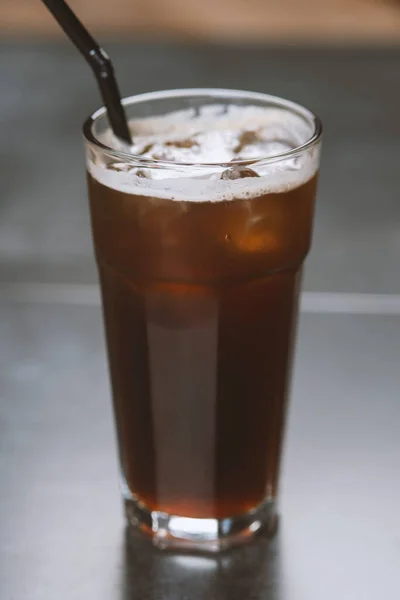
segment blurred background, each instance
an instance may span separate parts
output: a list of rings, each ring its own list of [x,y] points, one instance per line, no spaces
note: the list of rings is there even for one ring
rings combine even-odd
[[[400,597],[399,563],[400,559],[400,438],[398,434],[400,419],[400,204],[399,200],[400,2],[385,0],[70,0],[74,9],[112,57],[124,96],[169,87],[226,87],[247,89],[285,96],[314,110],[324,122],[325,134],[313,249],[307,263],[282,490],[282,528],[277,541],[224,558],[193,562],[155,555],[140,546],[128,560],[118,493],[111,408],[96,271],[92,249],[80,131],[83,120],[100,104],[98,90],[86,65],[38,0],[0,0],[0,481],[0,600],[53,600],[64,596],[74,600],[123,600],[245,598],[276,600],[371,600]]]
[[[71,3],[92,30],[105,35],[178,39],[188,41],[208,41],[293,42],[383,42],[398,41],[400,34],[400,13],[397,0],[206,0],[199,2],[180,0],[116,0],[109,2],[94,0],[73,0]],[[2,15],[0,26],[2,31],[10,35],[34,35],[52,37],[60,35],[57,28],[40,3],[29,0],[1,0],[0,5]]]

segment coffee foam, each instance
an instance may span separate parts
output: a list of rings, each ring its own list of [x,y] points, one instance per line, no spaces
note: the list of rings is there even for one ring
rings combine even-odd
[[[115,137],[110,129],[98,136],[99,142],[113,149],[131,153],[133,162],[110,161],[110,155],[105,160],[102,152],[92,147],[88,157],[88,169],[92,176],[102,184],[120,192],[181,201],[224,201],[258,196],[263,194],[284,192],[306,183],[315,173],[318,165],[318,147],[311,148],[296,156],[278,160],[264,159],[300,146],[312,136],[312,127],[299,116],[281,109],[246,106],[207,105],[200,108],[174,112],[166,115],[130,121],[129,125],[134,142],[129,148]],[[249,167],[259,176],[240,178],[240,170],[233,162],[230,168],[211,163],[229,163],[235,160],[255,160]],[[174,162],[166,168],[161,165],[149,168],[139,164],[141,158]],[[181,163],[191,163],[190,168]]]

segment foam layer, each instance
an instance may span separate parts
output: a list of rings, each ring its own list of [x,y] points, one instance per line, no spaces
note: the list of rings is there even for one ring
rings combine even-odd
[[[110,129],[98,136],[102,143],[111,148],[132,153],[132,161],[122,162],[105,157],[101,151],[92,148],[88,160],[88,168],[92,176],[102,184],[122,192],[182,201],[216,201],[249,198],[263,194],[284,192],[299,186],[309,180],[316,172],[318,161],[318,148],[312,148],[295,157],[277,160],[264,159],[294,148],[306,142],[312,135],[312,127],[299,116],[283,110],[249,106],[208,105],[198,109],[190,109],[150,118],[129,121],[133,144],[129,149],[115,138]],[[140,159],[170,161],[174,163],[173,167],[139,165]],[[252,159],[251,169],[240,168],[234,161]],[[211,163],[233,163],[228,168]],[[194,164],[189,168],[185,163]]]

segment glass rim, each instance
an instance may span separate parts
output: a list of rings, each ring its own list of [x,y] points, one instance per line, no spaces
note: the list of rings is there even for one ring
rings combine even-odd
[[[284,109],[296,114],[310,123],[313,127],[312,134],[306,141],[292,149],[270,155],[246,159],[241,159],[224,162],[185,162],[148,158],[122,150],[118,150],[102,143],[94,134],[93,127],[98,119],[107,114],[104,106],[96,110],[83,123],[83,134],[86,141],[121,162],[136,163],[149,168],[153,167],[175,169],[228,167],[233,165],[240,166],[247,166],[262,163],[275,162],[293,157],[311,148],[321,140],[323,128],[321,121],[318,116],[308,109],[297,103],[280,97],[264,93],[241,90],[218,88],[182,88],[144,93],[130,96],[122,99],[123,106],[128,106],[154,100],[202,96],[209,96],[219,98],[243,99],[261,101],[274,107]]]

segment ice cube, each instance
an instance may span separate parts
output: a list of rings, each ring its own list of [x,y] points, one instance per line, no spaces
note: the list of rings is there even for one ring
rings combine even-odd
[[[249,131],[243,131],[240,135],[238,140],[238,144],[234,147],[233,151],[236,153],[241,153],[246,146],[257,144],[261,140],[257,131]]]
[[[255,171],[248,167],[242,167],[238,165],[234,165],[222,172],[220,179],[225,180],[234,180],[246,178],[251,177],[260,177]]]
[[[131,165],[128,163],[123,163],[113,162],[115,163],[108,164],[107,167],[108,170],[119,172],[129,172],[131,169]]]
[[[171,146],[177,148],[191,148],[194,146],[198,146],[198,142],[192,139],[185,139],[183,140],[173,140],[164,142],[165,147],[166,146]]]

